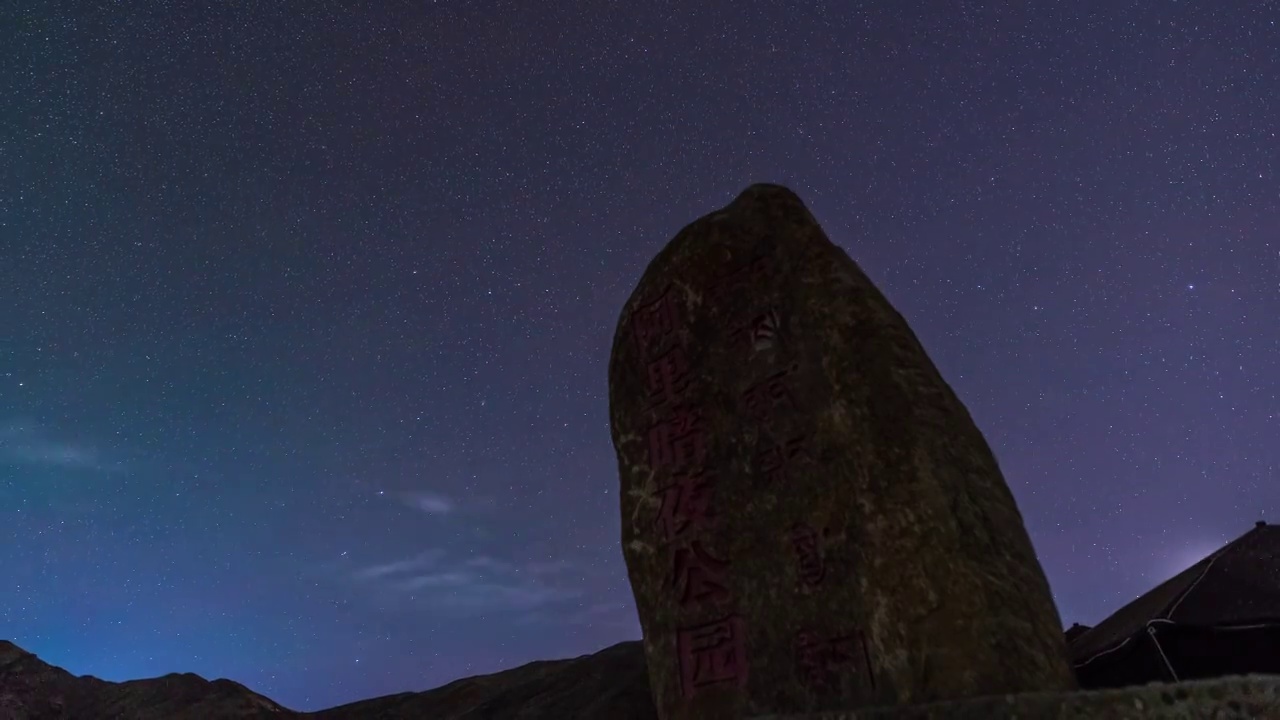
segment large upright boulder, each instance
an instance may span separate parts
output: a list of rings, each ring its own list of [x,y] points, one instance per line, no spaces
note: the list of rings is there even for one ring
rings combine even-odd
[[[622,545],[639,614],[653,695],[663,720],[713,720],[757,713],[792,712],[910,703],[1073,687],[1059,615],[1013,498],[982,435],[904,321],[846,253],[831,243],[798,197],[779,185],[754,185],[727,207],[686,226],[652,261],[620,315],[609,370],[610,414],[621,479]]]

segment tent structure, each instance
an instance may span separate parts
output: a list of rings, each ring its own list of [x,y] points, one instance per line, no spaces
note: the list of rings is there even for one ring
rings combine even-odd
[[[1080,686],[1087,689],[1117,687],[1160,681],[1174,681],[1253,673],[1280,673],[1280,526],[1258,522],[1255,528],[1117,611],[1095,627],[1074,626],[1068,633],[1068,647]]]

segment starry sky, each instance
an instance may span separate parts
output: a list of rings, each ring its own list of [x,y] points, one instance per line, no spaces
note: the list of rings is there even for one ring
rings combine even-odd
[[[33,0],[0,10],[0,636],[74,672],[119,680],[183,671],[234,679],[294,709],[313,709],[582,652],[640,636],[619,545],[618,476],[608,429],[606,366],[616,317],[649,260],[686,222],[724,205],[752,181],[788,184],[902,312],[988,437],[1020,505],[1066,622],[1093,622],[1280,508],[1280,41],[1280,7],[1256,0],[1035,3],[513,0],[76,3]]]

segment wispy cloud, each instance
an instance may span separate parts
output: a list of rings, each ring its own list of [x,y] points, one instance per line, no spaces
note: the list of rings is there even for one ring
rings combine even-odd
[[[525,571],[536,576],[543,576],[556,574],[566,572],[573,569],[573,565],[567,561],[561,560],[556,561],[534,562],[527,564],[524,568]]]
[[[467,586],[473,583],[475,579],[473,574],[465,572],[445,571],[411,575],[395,583],[397,587],[408,591],[430,588],[458,588]]]
[[[33,424],[19,421],[12,421],[0,427],[0,462],[58,468],[91,469],[110,469],[98,450],[89,444],[56,438],[52,434]]]
[[[403,494],[402,499],[410,506],[429,514],[444,515],[453,513],[456,508],[455,502],[446,497],[438,494],[426,492],[412,492]]]
[[[438,610],[460,613],[535,610],[580,597],[583,593],[573,585],[566,572],[573,567],[567,563],[513,562],[487,555],[451,557],[440,551],[430,551],[410,557],[365,567],[355,571],[351,576],[382,593],[390,593],[404,600],[427,604]]]
[[[369,580],[389,576],[400,575],[422,570],[431,566],[439,561],[443,555],[443,551],[435,550],[429,550],[411,558],[365,567],[355,572],[355,578]]]

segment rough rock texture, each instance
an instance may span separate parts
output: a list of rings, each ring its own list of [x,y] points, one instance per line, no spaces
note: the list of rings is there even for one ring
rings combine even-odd
[[[229,680],[208,681],[192,674],[175,674],[153,679],[114,683],[87,676],[81,678],[44,662],[8,642],[0,641],[0,720],[102,720],[108,718],[135,720],[203,720],[243,718],[312,718],[322,720],[423,720],[531,720],[547,718],[558,720],[657,720],[639,642],[622,643],[590,655],[568,660],[535,662],[500,673],[463,679],[427,692],[396,694],[311,713],[295,713]]]
[[[1275,720],[1280,719],[1280,676],[1247,676],[1171,684],[1157,684],[1113,690],[1064,693],[1041,693],[977,699],[912,707],[871,709],[862,711],[780,716],[758,716],[750,720]]]
[[[980,432],[902,318],[847,255],[831,243],[797,196],[778,185],[748,187],[732,204],[687,226],[655,257],[623,310],[614,340],[609,375],[611,426],[620,469],[623,549],[642,624],[650,678],[660,716],[667,720],[735,718],[748,714],[918,703],[1017,692],[1073,689],[1060,619],[1016,505]]]
[[[35,656],[6,641],[0,641],[0,720],[82,720],[92,718],[127,718],[131,720],[192,720],[214,718],[270,718],[293,717],[294,713],[232,681],[221,679],[211,682],[193,674],[173,674],[153,679],[114,683],[87,676],[78,677],[41,661]]]

